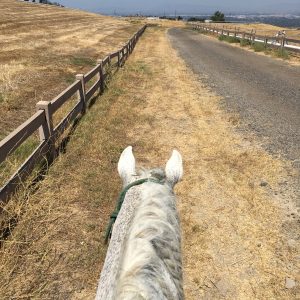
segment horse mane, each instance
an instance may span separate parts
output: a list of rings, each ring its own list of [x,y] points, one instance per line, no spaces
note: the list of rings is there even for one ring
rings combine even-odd
[[[124,244],[123,256],[120,262],[120,268],[117,278],[115,299],[183,299],[181,259],[180,246],[180,228],[178,216],[176,210],[176,200],[172,188],[165,181],[164,185],[151,182],[146,182],[141,188],[141,198],[136,210]],[[154,169],[152,170],[141,170],[139,175],[143,178],[153,177],[161,180],[165,179],[164,171],[160,169]]]
[[[132,179],[133,181],[143,178],[154,178],[159,180],[162,184],[149,181],[141,185],[132,187],[127,193],[117,219],[114,225],[111,239],[102,271],[97,291],[96,300],[111,300],[120,299],[124,300],[143,299],[150,299],[163,300],[170,299],[183,300],[182,275],[180,226],[176,208],[176,200],[173,190],[173,185],[166,180],[165,170],[159,169],[153,169],[149,170],[141,169]]]

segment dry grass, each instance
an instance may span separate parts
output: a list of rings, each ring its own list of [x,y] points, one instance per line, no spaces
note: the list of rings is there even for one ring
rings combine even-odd
[[[7,216],[19,218],[10,240],[5,241],[0,253],[0,286],[3,299],[23,298],[44,299],[90,299],[94,297],[98,277],[105,254],[102,235],[120,186],[116,171],[118,157],[124,147],[130,144],[134,146],[137,159],[143,166],[163,165],[169,156],[172,148],[176,147],[184,156],[185,179],[177,187],[183,234],[183,250],[186,299],[294,299],[300,287],[285,289],[284,284],[286,276],[299,280],[298,245],[287,244],[287,238],[282,231],[284,210],[278,205],[283,199],[274,193],[280,183],[286,180],[286,163],[269,155],[258,146],[255,138],[238,135],[234,129],[236,118],[223,112],[219,105],[220,99],[205,87],[188,69],[172,48],[165,34],[165,29],[152,28],[147,30],[127,64],[119,73],[102,99],[95,104],[77,128],[66,151],[50,170],[44,181],[40,183],[38,191],[16,197],[4,208]],[[261,186],[261,181],[267,182],[268,186]]]
[[[155,20],[144,18],[146,17],[125,17],[124,19],[134,24],[145,24],[157,26],[165,28],[177,27],[181,27],[182,28],[186,26],[186,23],[183,21],[179,21],[164,19],[155,19]]]
[[[109,214],[114,209],[114,201],[117,197],[120,186],[120,182],[116,172],[116,165],[120,152],[127,145],[126,129],[131,127],[135,121],[137,111],[142,109],[143,103],[139,97],[132,97],[132,88],[140,82],[139,80],[144,72],[143,66],[138,63],[134,63],[116,77],[116,83],[111,86],[101,100],[97,102],[83,119],[72,137],[65,154],[61,155],[49,172],[44,181],[39,184],[38,189],[35,193],[28,188],[26,194],[21,193],[11,200],[4,208],[5,219],[2,225],[8,227],[18,223],[11,236],[3,245],[0,252],[0,273],[1,299],[25,298],[36,299],[94,299],[97,281],[106,250],[103,237]]]
[[[38,5],[11,0],[0,0],[0,13],[1,17],[0,28],[0,138],[12,131],[32,114],[35,110],[35,104],[41,100],[50,100],[57,95],[65,88],[73,82],[76,74],[85,72],[93,67],[97,59],[102,58],[108,53],[119,48],[129,39],[139,26],[126,21],[85,12],[46,5]]]

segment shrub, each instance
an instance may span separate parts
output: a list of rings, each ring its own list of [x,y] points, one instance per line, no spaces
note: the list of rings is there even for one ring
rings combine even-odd
[[[227,42],[232,43],[240,43],[240,39],[236,37],[232,36],[228,36],[227,38]]]
[[[221,41],[225,41],[226,40],[226,36],[225,35],[221,35],[217,38]]]
[[[288,51],[287,51],[284,49],[278,49],[273,52],[275,52],[275,56],[281,58],[285,59],[289,59],[289,55]]]
[[[229,36],[223,35],[221,35],[217,38],[221,41],[225,41],[231,43],[240,43],[240,40],[236,37]]]
[[[251,45],[251,42],[247,39],[241,39],[240,42],[240,46],[243,47]]]
[[[256,42],[252,44],[252,48],[253,48],[255,52],[260,52],[265,50],[265,46],[264,43],[263,43]]]
[[[220,11],[216,11],[212,17],[211,15],[211,20],[215,22],[224,22],[225,20],[225,18],[224,13],[223,13]]]
[[[203,22],[206,20],[204,18],[194,17],[190,17],[190,19],[189,17],[187,21],[190,22]]]

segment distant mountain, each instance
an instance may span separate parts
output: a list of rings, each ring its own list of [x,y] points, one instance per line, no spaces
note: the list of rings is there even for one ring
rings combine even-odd
[[[300,29],[300,15],[251,15],[245,16],[238,15],[240,16],[227,16],[226,19],[227,21],[238,22],[245,22],[250,23],[257,22],[269,24],[278,26],[289,27],[299,27]]]

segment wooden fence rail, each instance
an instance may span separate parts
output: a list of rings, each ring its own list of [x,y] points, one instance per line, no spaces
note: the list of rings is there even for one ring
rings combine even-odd
[[[28,177],[36,165],[44,159],[46,159],[51,162],[55,157],[56,153],[56,149],[55,144],[64,131],[69,127],[78,116],[83,115],[86,111],[88,101],[95,95],[104,91],[105,83],[111,69],[121,67],[132,52],[136,44],[140,37],[144,32],[147,26],[145,25],[119,50],[110,54],[102,60],[97,61],[97,65],[86,74],[80,74],[76,75],[76,81],[51,101],[41,101],[36,104],[37,112],[9,135],[0,142],[0,164],[4,162],[13,152],[39,129],[40,144],[31,154],[0,190],[0,202],[5,202],[16,190],[20,183]],[[76,104],[58,124],[55,128],[53,125],[53,115],[59,109],[77,93],[78,97]],[[95,80],[92,86],[87,90],[86,86],[91,80]],[[117,63],[111,62],[117,57]]]
[[[234,30],[227,30],[222,27],[218,27],[213,25],[209,25],[196,23],[189,23],[190,27],[191,25],[194,30],[202,30],[202,31],[218,35],[224,35],[236,37],[240,39],[244,39],[248,40],[252,43],[257,42],[262,43],[266,46],[290,50],[288,51],[300,52],[300,40],[287,38],[283,36],[284,37],[269,36],[257,35],[255,31],[249,32],[239,31],[238,27]]]

